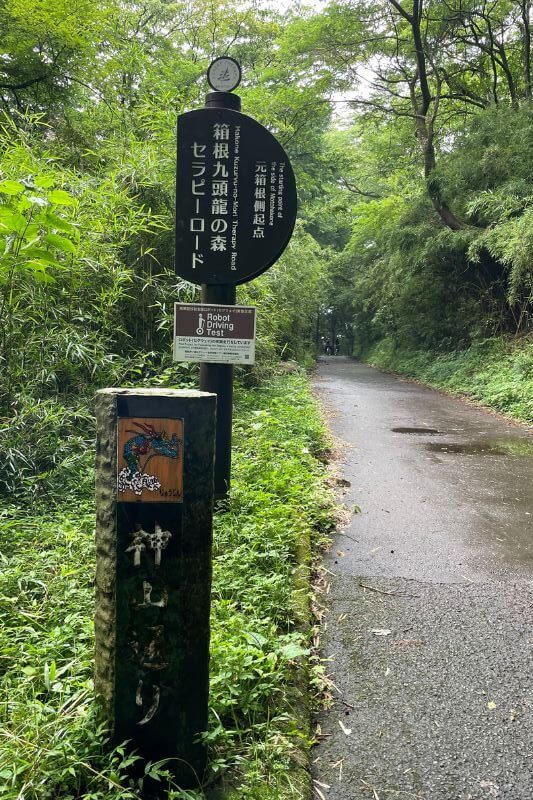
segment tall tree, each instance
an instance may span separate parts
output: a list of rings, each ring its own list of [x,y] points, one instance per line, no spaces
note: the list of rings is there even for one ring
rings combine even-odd
[[[428,195],[434,209],[443,223],[452,230],[461,230],[468,224],[450,205],[439,176],[438,157],[440,148],[464,126],[466,120],[492,103],[507,102],[517,108],[521,98],[531,96],[529,4],[522,0],[387,0],[386,6],[373,0],[352,1],[347,3],[331,3],[322,15],[316,18],[303,40],[317,62],[332,69],[340,88],[356,96],[352,101],[354,108],[388,119],[409,118],[418,143]]]

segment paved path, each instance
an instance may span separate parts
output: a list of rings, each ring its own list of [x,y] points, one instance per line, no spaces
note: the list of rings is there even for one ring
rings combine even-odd
[[[317,719],[323,735],[313,753],[316,797],[331,800],[420,800],[533,799],[533,440],[527,431],[461,402],[338,357],[321,361],[315,382],[331,415],[331,429],[341,443],[342,475],[349,484],[342,499],[349,508],[362,507],[345,529],[339,532],[325,562],[329,587],[322,641],[335,687],[335,705]]]

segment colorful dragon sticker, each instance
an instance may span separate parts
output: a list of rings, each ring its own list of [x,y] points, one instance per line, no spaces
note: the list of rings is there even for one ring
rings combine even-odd
[[[162,456],[173,459],[179,458],[181,441],[175,433],[170,438],[164,430],[157,430],[151,425],[132,421],[132,425],[139,429],[139,431],[129,429],[125,432],[135,434],[124,443],[122,454],[127,466],[120,471],[118,478],[118,490],[122,493],[128,490],[132,491],[135,495],[140,496],[145,488],[153,493],[161,488],[161,484],[157,476],[148,474],[146,470],[149,461],[156,456]]]

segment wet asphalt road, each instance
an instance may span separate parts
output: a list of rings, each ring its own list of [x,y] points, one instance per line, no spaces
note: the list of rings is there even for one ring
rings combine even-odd
[[[325,560],[327,590],[321,642],[328,660],[335,703],[318,718],[322,736],[313,753],[316,798],[331,800],[380,800],[418,798],[425,800],[479,800],[486,798],[533,800],[533,440],[531,432],[456,400],[339,357],[321,361],[315,381],[328,410],[332,432],[339,439],[341,478],[348,482],[341,499],[349,509],[362,508],[338,534]]]

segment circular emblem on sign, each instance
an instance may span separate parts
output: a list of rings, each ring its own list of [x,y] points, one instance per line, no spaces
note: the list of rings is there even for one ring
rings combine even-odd
[[[210,64],[207,74],[208,81],[211,87],[217,91],[225,91],[229,92],[235,89],[239,85],[242,75],[240,66],[237,61],[230,57],[224,56],[216,59]]]
[[[281,256],[291,237],[297,214],[297,198],[294,174],[287,155],[278,141],[267,129],[251,117],[234,110],[210,107],[183,114],[178,118],[178,161],[176,207],[176,272],[183,278],[195,284],[239,284],[251,280],[269,268]]]

